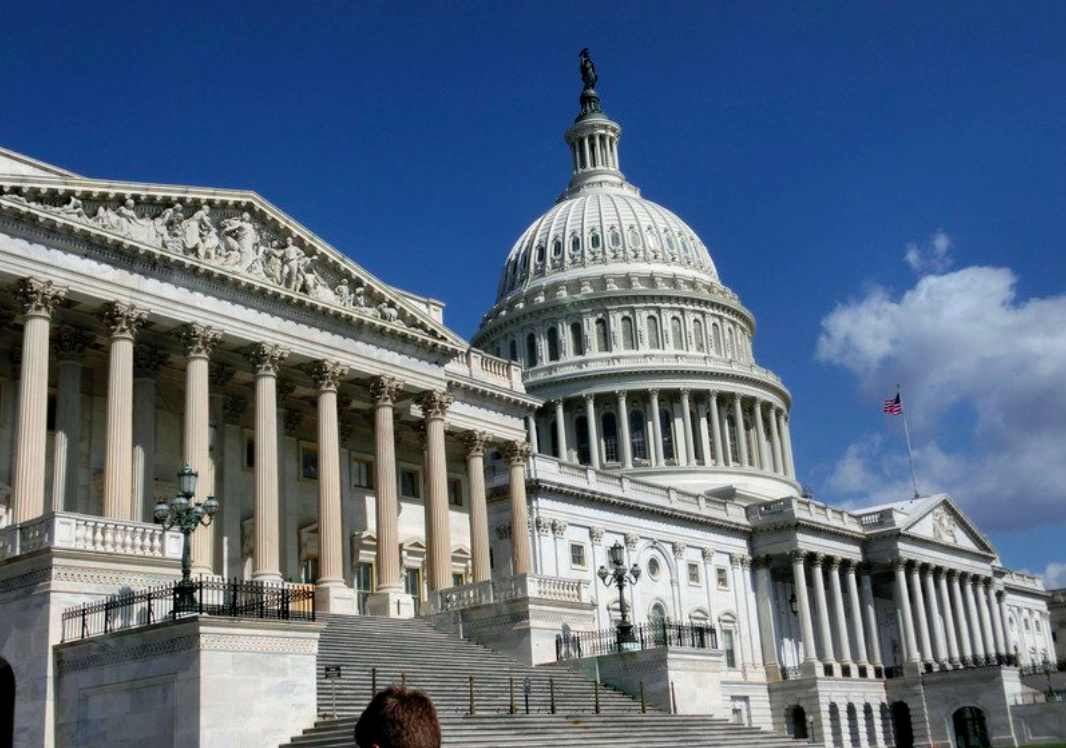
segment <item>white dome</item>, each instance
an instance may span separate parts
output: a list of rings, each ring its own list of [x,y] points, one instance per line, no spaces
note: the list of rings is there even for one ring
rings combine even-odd
[[[658,204],[642,199],[630,185],[591,185],[571,196],[564,197],[526,230],[511,250],[498,287],[498,301],[545,280],[571,279],[583,275],[656,271],[718,282],[717,272],[708,250],[693,230],[676,215]]]

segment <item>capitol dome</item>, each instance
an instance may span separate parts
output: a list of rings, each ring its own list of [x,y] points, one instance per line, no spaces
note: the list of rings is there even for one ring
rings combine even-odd
[[[521,363],[526,390],[548,402],[527,426],[537,452],[597,469],[618,470],[679,488],[765,498],[797,493],[787,421],[792,398],[778,376],[755,363],[752,347],[755,318],[721,282],[709,251],[690,226],[669,210],[640,196],[640,190],[626,180],[619,167],[620,127],[602,112],[591,61],[583,57],[584,87],[579,115],[563,135],[569,150],[570,181],[554,205],[523,232],[510,251],[501,274],[494,305],[483,318],[473,344],[497,356]]]

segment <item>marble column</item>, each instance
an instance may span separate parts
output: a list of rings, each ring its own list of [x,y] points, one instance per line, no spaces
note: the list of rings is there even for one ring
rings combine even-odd
[[[526,463],[532,452],[528,444],[520,442],[509,442],[504,446],[502,453],[509,466],[509,484],[511,517],[512,571],[514,575],[532,573],[532,566],[528,508],[526,498],[525,473]]]
[[[453,402],[452,396],[438,391],[427,391],[420,395],[417,401],[422,410],[426,428],[426,518],[427,558],[429,562],[428,587],[430,591],[438,591],[452,587],[450,523],[450,513],[448,500],[445,437],[445,417]],[[561,401],[557,401],[557,418],[561,410]]]
[[[996,595],[996,607],[998,615],[1001,621],[1001,626],[1003,630],[1004,642],[1008,657],[1013,657],[1015,653],[1016,642],[1010,629],[1009,622],[1010,621],[1007,610],[1006,595],[1006,591],[998,591]],[[1015,661],[1015,665],[1020,664]]]
[[[1005,658],[1008,653],[1002,623],[999,614],[995,591],[993,585],[993,581],[990,577],[985,582],[982,592],[982,600],[987,609],[992,626],[997,662],[1001,664],[1005,662]]]
[[[928,618],[926,612],[924,597],[920,576],[919,564],[915,562],[909,563],[910,578],[909,587],[913,597],[912,603],[914,607],[917,636],[922,662],[927,663],[933,662],[933,653]]]
[[[92,340],[92,336],[79,328],[61,328],[53,342],[57,360],[58,374],[53,459],[53,473],[51,511],[79,511],[79,467],[82,388],[82,364],[86,348]]]
[[[951,660],[947,648],[932,569],[928,564],[923,564],[921,568],[921,575],[924,588],[924,597],[928,608],[927,612],[929,624],[932,630],[935,660],[942,665],[946,664]]]
[[[690,414],[690,390],[686,388],[680,389],[683,432],[685,447],[685,465],[696,465],[697,463],[695,456],[695,445]]]
[[[774,461],[774,471],[781,475],[787,475],[787,471],[785,466],[781,442],[781,433],[779,427],[780,410],[775,406],[770,406],[769,416],[771,432],[773,457]]]
[[[974,651],[971,644],[970,631],[968,623],[968,614],[963,599],[958,572],[951,569],[948,573],[952,594],[954,615],[958,628],[958,637],[960,646],[961,662],[964,666],[970,666],[974,664]]]
[[[107,426],[103,494],[103,516],[110,519],[134,520],[132,501],[133,352],[135,335],[147,318],[147,311],[123,302],[111,302],[102,309],[101,316],[110,333],[110,353],[107,404]]]
[[[986,654],[973,588],[975,575],[964,572],[960,577],[963,603],[966,613],[966,618],[975,664],[984,664],[986,660]]]
[[[866,642],[865,629],[863,621],[863,611],[860,600],[856,575],[857,561],[847,561],[844,570],[846,581],[847,593],[850,605],[851,617],[856,648],[855,654],[857,663],[861,666],[870,665],[870,660]]]
[[[739,456],[740,466],[744,468],[751,468],[751,464],[748,448],[746,427],[744,423],[742,397],[738,394],[734,394],[732,400],[737,437],[736,439]]]
[[[132,493],[134,510],[139,520],[153,521],[152,512],[157,499],[171,497],[156,497],[155,490],[157,442],[156,436],[157,418],[157,378],[159,369],[169,361],[169,356],[155,346],[141,345],[134,349],[134,371],[133,462]]]
[[[861,593],[866,627],[869,640],[869,653],[872,659],[872,664],[877,667],[883,666],[884,660],[881,649],[876,607],[872,587],[872,582],[869,571],[869,566],[865,564],[865,569],[860,578]]]
[[[590,459],[590,463],[593,467],[599,469],[601,462],[600,441],[598,433],[595,405],[595,395],[587,394],[584,396]]]
[[[557,447],[557,452],[556,457],[562,461],[569,461],[568,447],[566,437],[566,419],[563,399],[558,399],[553,401],[555,416],[555,424]]]
[[[179,334],[187,355],[182,459],[198,473],[197,492],[196,500],[201,501],[214,494],[213,477],[210,461],[210,385],[210,354],[221,338],[221,333],[210,327],[193,322],[180,328]],[[192,565],[193,574],[211,574],[213,569],[214,524],[207,527],[198,527],[191,537]]]
[[[718,403],[718,391],[711,390],[709,394],[709,409],[713,440],[714,455],[715,465],[720,467],[725,465],[725,460],[722,437],[722,433]]]
[[[794,550],[789,553],[792,566],[793,576],[793,585],[797,600],[798,614],[800,622],[801,638],[804,648],[804,663],[817,663],[818,659],[805,572],[805,558],[807,554],[803,551]]]
[[[974,574],[971,578],[971,591],[976,609],[982,638],[982,648],[986,663],[995,661],[995,644],[990,620],[984,598],[984,579]]]
[[[652,436],[653,448],[650,452],[653,456],[654,464],[661,467],[664,463],[663,445],[659,404],[659,391],[656,389],[649,390],[650,406],[650,418],[652,426]]]
[[[842,559],[835,557],[830,559],[828,569],[833,608],[833,614],[839,651],[839,659],[842,665],[852,666],[852,656],[846,617],[843,590],[840,577]],[[757,413],[757,417],[761,418],[761,413]]]
[[[755,399],[753,403],[752,414],[756,432],[757,447],[760,465],[760,469],[769,472],[773,472],[772,462],[769,456],[765,427],[763,419],[763,404],[761,400]]]
[[[811,562],[811,572],[815,593],[815,606],[819,629],[821,660],[825,663],[833,663],[835,672],[836,658],[832,634],[828,604],[824,581],[823,571],[825,558],[824,554],[817,553],[812,555]]]
[[[754,588],[753,592],[756,623],[756,633],[769,680],[780,679],[780,667],[777,650],[778,641],[773,582],[770,566],[770,556],[752,558],[752,567],[754,571]]]
[[[534,453],[539,453],[539,439],[537,431],[537,424],[535,415],[530,414],[525,417],[528,440],[532,447]]]
[[[280,365],[289,355],[288,350],[272,344],[260,343],[254,346],[250,354],[256,377],[255,438],[255,489],[254,512],[255,539],[254,543],[253,580],[281,582],[280,561],[279,473],[277,390],[277,376]]]
[[[616,392],[619,424],[618,424],[621,442],[620,447],[620,458],[625,469],[629,469],[633,467],[633,454],[628,410],[627,403],[627,392],[622,389]]]
[[[782,437],[783,456],[785,465],[785,472],[788,477],[795,480],[796,476],[791,441],[788,414],[782,411],[780,414],[780,426]]]
[[[943,569],[937,569],[937,584],[939,595],[939,600],[943,618],[943,623],[948,653],[949,661],[952,667],[956,668],[961,665],[960,655],[957,632],[949,591],[947,575],[947,571]]]
[[[750,622],[747,593],[744,577],[747,566],[747,558],[738,554],[731,554],[730,562],[733,570],[733,590],[739,619],[737,632],[740,636],[740,645],[742,665],[746,668],[753,663],[754,644]]]
[[[33,278],[20,279],[15,288],[16,301],[24,319],[24,325],[16,425],[14,437],[15,449],[11,505],[12,509],[12,524],[28,521],[45,513],[45,458],[47,427],[49,345],[51,315],[67,291],[49,281]]]
[[[701,401],[697,401],[697,414],[698,432],[696,436],[701,446],[702,456],[702,466],[710,466],[712,463],[712,450],[709,430],[708,425],[708,406]]]
[[[355,613],[355,600],[346,587],[342,557],[344,531],[342,521],[342,501],[340,471],[340,449],[338,403],[338,388],[347,377],[348,367],[340,362],[320,360],[312,363],[308,370],[318,389],[317,408],[319,518],[318,523],[319,557],[319,576],[316,582],[316,597],[328,612]]]
[[[909,663],[919,663],[920,657],[906,575],[906,559],[896,558],[892,562],[895,570],[896,592],[896,604],[902,616],[904,625],[904,640],[905,660]]]
[[[486,448],[491,442],[491,435],[483,431],[466,431],[459,438],[466,451],[468,484],[469,488],[469,519],[471,543],[472,571],[472,581],[476,583],[491,580],[489,552],[489,540],[484,465],[484,456]]]

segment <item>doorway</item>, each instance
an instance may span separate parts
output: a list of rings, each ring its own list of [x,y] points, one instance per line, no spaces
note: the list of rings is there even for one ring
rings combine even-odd
[[[804,740],[809,739],[808,725],[806,713],[802,706],[796,705],[787,710],[786,715],[786,730],[791,737],[798,740]]]
[[[991,744],[989,738],[984,712],[976,707],[968,706],[958,709],[953,715],[953,723],[956,748],[989,748]]]
[[[894,702],[891,706],[891,717],[895,748],[913,748],[914,742],[913,729],[911,719],[911,715],[909,707],[904,701]]]
[[[0,748],[13,748],[14,713],[15,705],[15,680],[13,670],[6,661],[0,658]]]

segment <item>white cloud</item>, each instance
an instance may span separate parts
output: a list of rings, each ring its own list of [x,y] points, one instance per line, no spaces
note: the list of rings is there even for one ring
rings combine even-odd
[[[823,321],[816,353],[818,360],[850,370],[873,408],[901,383],[914,443],[919,486],[923,493],[945,491],[952,494],[983,526],[1006,530],[1066,521],[1066,294],[1037,299],[1017,299],[1015,274],[1007,268],[972,266],[953,271],[924,274],[898,298],[880,286],[868,289],[863,296],[838,305]],[[871,503],[902,498],[912,493],[902,439],[865,437],[850,445],[831,473],[825,488],[848,500]],[[932,255],[945,260],[951,241],[940,231],[942,251],[937,255],[935,236]],[[898,418],[883,423],[887,435],[899,427]]]
[[[914,242],[907,245],[904,258],[913,271],[921,275],[929,273],[942,273],[952,266],[953,258],[949,255],[953,245],[951,238],[941,229],[934,234],[923,247]]]
[[[1047,566],[1043,574],[1044,587],[1049,590],[1066,588],[1066,563],[1062,563],[1051,562]]]

